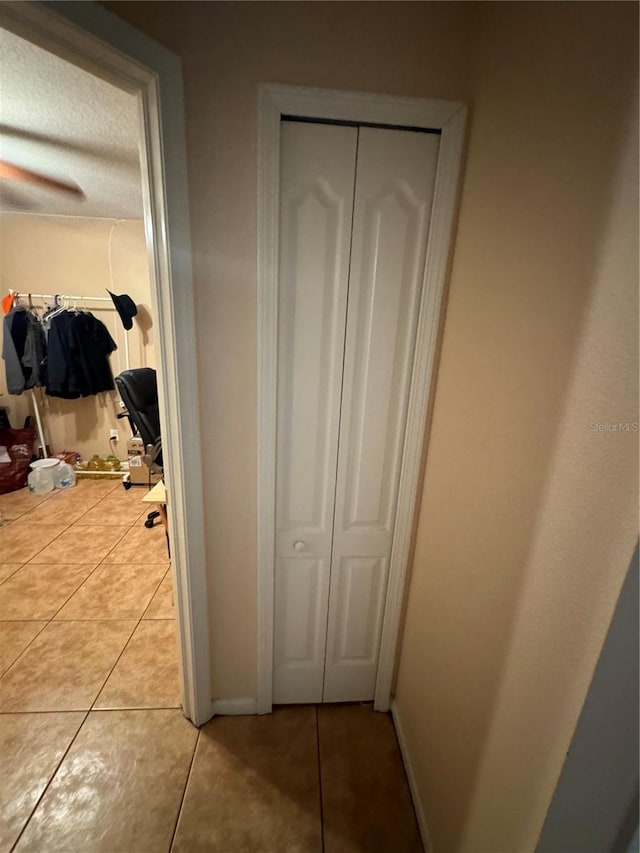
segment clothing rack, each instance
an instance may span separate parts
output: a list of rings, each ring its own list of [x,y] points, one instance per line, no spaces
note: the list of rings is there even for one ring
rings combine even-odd
[[[59,301],[70,302],[81,302],[92,301],[104,303],[109,303],[108,307],[115,311],[115,305],[110,297],[105,297],[85,295],[52,294],[23,293],[10,290],[9,293],[16,299],[25,299],[52,300],[58,305]],[[46,455],[46,444],[38,399],[37,390],[35,387],[32,391],[32,397],[37,427],[38,437],[42,452],[44,458]],[[125,329],[124,337],[125,343],[125,354],[126,368],[129,369],[130,363],[128,335]]]
[[[23,293],[10,290],[9,292],[14,298],[31,299],[54,300],[57,304],[58,300],[75,302],[82,301],[93,301],[107,303],[110,308],[116,310],[111,297],[88,296],[61,294],[49,294]],[[130,360],[128,335],[125,330],[124,338],[125,346],[125,359],[126,369],[130,369]]]
[[[21,293],[14,291],[9,291],[9,294],[17,298],[55,299],[69,301],[86,301],[90,300],[104,302],[113,304],[110,297],[89,296],[85,296],[62,294],[47,294],[25,293]]]

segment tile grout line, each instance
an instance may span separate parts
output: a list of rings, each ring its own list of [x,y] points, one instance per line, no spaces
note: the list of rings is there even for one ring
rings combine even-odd
[[[55,619],[56,616],[60,611],[93,574],[99,567],[108,554],[100,561],[94,567],[79,585],[79,586],[74,589],[64,601],[62,605],[56,609],[52,616],[47,618],[41,619],[36,618],[30,619],[0,619],[0,622],[19,622],[24,621],[28,622],[33,621],[44,621],[48,624]],[[13,577],[28,566],[65,565],[78,565],[76,566],[88,565],[83,563],[71,564],[59,563],[61,564],[33,563],[29,561],[24,564],[9,577]],[[62,532],[66,532],[72,528],[75,524],[71,524]],[[80,621],[90,621],[88,620],[77,620]],[[39,556],[37,554],[33,556]],[[10,580],[8,578],[4,580]]]
[[[167,576],[171,570],[171,563],[169,559],[169,566],[167,570],[163,576],[158,586],[154,592],[149,602],[145,608],[142,615],[141,620],[146,621],[162,621],[162,618],[157,618],[151,617],[145,620],[145,616],[152,604],[153,600],[158,593]],[[175,620],[175,612],[171,618]]]
[[[55,621],[56,624],[67,624],[75,622],[90,623],[99,622],[136,621],[140,617],[132,616],[101,616],[94,618],[75,618],[56,619],[58,620],[44,618],[40,619],[4,619],[0,620],[0,625],[8,625],[18,623],[31,623],[46,622],[48,625],[50,621]],[[142,621],[172,621],[172,617],[158,617],[154,618],[142,619]],[[71,597],[76,594],[74,592]]]
[[[318,771],[319,793],[320,822],[321,834],[321,851],[324,853],[325,849],[324,826],[324,814],[323,807],[322,784],[321,759],[320,741],[319,718],[318,704],[315,708],[316,734],[317,761]]]
[[[0,517],[0,529],[5,526],[8,526],[15,521],[38,508],[48,500],[55,495],[55,489],[43,496],[36,506],[24,510],[18,514],[15,518],[7,519],[4,522]],[[3,493],[2,497],[13,494],[13,492]],[[19,492],[23,490],[15,490]],[[25,486],[24,488],[29,488]]]
[[[29,816],[23,825],[15,841],[11,847],[11,851],[15,850],[28,825],[56,776],[62,764],[76,740],[89,716],[93,710],[99,696],[128,645],[132,637],[139,625],[147,609],[146,606],[142,613],[114,664],[97,693],[89,709],[84,712],[84,716],[78,728],[61,757],[43,790],[30,812]],[[97,570],[117,545],[121,542],[123,537],[132,529],[139,519],[137,517],[126,529],[121,536],[114,544],[81,584],[71,594],[59,608],[55,611],[54,615],[47,620],[11,620],[14,621],[42,621],[45,623],[41,629],[26,647],[22,651],[9,667],[3,672],[1,677],[5,675],[17,662],[29,647],[37,638],[53,621],[55,617],[71,598]],[[45,714],[56,713],[60,714],[79,713],[76,711],[48,711],[27,711],[17,712],[26,715],[30,713]],[[71,529],[81,519],[78,519],[60,532],[55,538],[51,540],[53,542],[66,531]],[[157,592],[165,576],[163,575],[158,584],[151,597],[150,602]],[[0,712],[0,717],[7,714],[16,712]],[[98,620],[72,620],[75,621],[100,621]],[[34,556],[36,556],[42,552],[38,551]],[[191,759],[193,764],[193,758],[195,755],[195,747],[194,754]],[[95,507],[92,507],[86,511],[88,512]],[[123,709],[110,709],[110,711],[117,710]],[[191,764],[189,768],[189,774],[191,771]],[[83,518],[86,513],[79,517]],[[150,710],[148,709],[139,709],[142,710]],[[198,731],[198,738],[200,734]]]
[[[38,637],[46,628],[48,626],[49,622],[45,620],[11,620],[14,621],[28,621],[39,622],[43,621],[44,623],[40,629],[18,655],[4,670],[0,670],[0,680],[11,669]],[[3,621],[9,621],[8,619]]]
[[[156,705],[154,706],[133,706],[89,709],[86,713],[105,713],[138,711],[178,711],[183,712],[180,706],[172,706]],[[85,713],[85,709],[78,709],[74,710],[40,710],[18,711],[0,711],[0,717],[7,716],[26,716],[56,714]]]
[[[61,606],[54,613],[50,618],[46,619],[4,620],[0,620],[1,623],[22,622],[39,622],[43,621],[45,623],[42,627],[8,667],[4,671],[0,672],[0,681],[20,659],[40,635],[54,620],[57,614],[66,604],[82,585],[96,570],[99,566],[96,566],[79,586],[68,597]],[[19,571],[29,564],[25,564]],[[88,620],[77,620],[80,621],[90,621]]]
[[[121,543],[123,539],[133,528],[136,524],[138,519],[136,519],[123,531],[122,535],[114,544],[93,569],[74,591],[56,611],[50,621],[54,621],[58,614],[66,605],[70,600],[87,582],[104,563],[107,558],[117,546]],[[58,620],[61,621],[117,621],[113,619],[111,620]],[[68,530],[72,528],[80,519],[69,526]],[[94,507],[86,511],[89,512],[96,507]],[[157,591],[157,587],[153,594],[154,596]],[[119,564],[112,564],[116,566]],[[125,525],[120,526],[125,527]]]
[[[78,522],[76,520],[70,524],[66,526],[51,540],[47,543],[34,554],[30,558],[24,562],[24,564],[21,568],[28,564],[32,562],[34,558],[38,556],[50,545],[57,540],[75,524]],[[28,510],[27,512],[15,519],[10,520],[6,527],[7,529],[14,523],[18,521],[25,515],[26,515],[33,510]],[[55,490],[51,492],[49,497],[40,502],[40,505],[53,498],[55,493]],[[84,517],[94,506],[85,511],[80,517],[80,519]],[[110,549],[106,556],[114,549]],[[116,544],[120,544],[118,543],[122,540],[120,538]],[[32,509],[36,509],[40,507],[35,507]],[[97,502],[100,503],[102,498]]]
[[[22,568],[28,564],[51,544],[62,536],[72,525],[71,523],[65,527],[51,540],[44,545],[29,558],[28,560],[24,561],[24,565],[20,567]],[[5,529],[8,529],[12,524],[16,523],[20,519],[15,519],[10,522]]]
[[[100,697],[100,695],[104,689],[107,682],[110,678],[120,659],[127,649],[131,640],[131,639],[140,626],[140,624],[144,618],[144,615],[147,611],[147,609],[153,600],[161,585],[166,575],[163,575],[160,579],[157,586],[153,592],[149,600],[149,604],[143,610],[134,627],[132,632],[130,633],[127,641],[124,645],[114,664],[110,669],[108,674],[97,693],[95,698],[92,703],[90,710],[100,710],[95,708],[96,703]],[[127,532],[133,528],[137,524],[139,520],[137,517],[136,520],[127,528]],[[104,556],[103,561],[107,559],[113,548]],[[117,546],[123,539],[118,539]],[[171,570],[171,565],[169,565],[169,569],[167,571]],[[125,536],[126,532],[122,535]],[[115,544],[113,547],[116,548]],[[96,565],[96,569],[98,568]]]
[[[166,572],[165,572],[150,597],[149,602],[136,622],[136,624],[121,652],[97,694],[91,707],[93,711],[95,703],[120,659],[128,646],[135,632],[143,620],[145,614],[153,599],[157,593],[164,579]],[[123,537],[140,521],[138,516],[123,534],[123,535],[113,547],[105,556],[99,565],[103,563],[116,546],[121,542]],[[98,620],[85,620],[88,621],[100,621]],[[172,568],[169,566],[168,572]]]
[[[111,676],[120,660],[128,647],[135,633],[143,620],[144,614],[147,608],[144,608],[141,616],[137,619],[136,623],[120,653],[117,658],[98,691],[92,703],[90,710],[101,710],[94,707],[105,687],[107,682]],[[161,584],[164,577],[164,575],[149,600],[151,601],[157,592]],[[89,621],[100,621],[98,620],[86,620]]]
[[[178,827],[183,811],[186,795],[186,794],[191,777],[202,729],[198,729],[198,730],[195,744],[182,794],[178,811],[168,850],[169,853],[173,850]]]
[[[49,619],[41,620],[0,620],[5,622],[12,621],[44,621],[45,625],[42,628],[32,639],[11,664],[5,670],[0,673],[0,680],[4,677],[22,657],[30,646],[34,643],[38,636],[52,623],[59,612],[97,570],[109,555],[117,546],[130,529],[136,524],[138,519],[136,519],[133,523],[124,530],[122,536],[116,541],[112,547],[97,564],[94,568],[81,583],[67,598],[64,602]],[[71,529],[80,519],[78,519],[63,530],[52,540],[39,551],[28,561],[9,577],[12,577],[24,568],[31,563],[32,565],[43,565],[45,564],[32,564],[30,560],[39,555],[48,545],[55,541],[64,533]],[[62,622],[81,621],[117,621],[115,620],[58,620]],[[97,699],[97,697],[104,687],[104,682],[94,700],[94,704]],[[132,636],[130,636],[125,645],[122,651],[126,648]],[[79,518],[83,518],[85,514],[95,507],[91,507]],[[138,622],[132,631],[135,631],[139,624]],[[157,587],[153,594],[154,596],[157,591]],[[98,506],[102,499],[95,505]],[[125,622],[130,620],[121,620]],[[110,677],[111,671],[107,677]],[[45,501],[40,502],[44,503]]]
[[[15,570],[1,581],[0,582],[0,586],[1,586],[14,576],[19,571],[28,563],[22,563],[18,562],[17,566],[18,566]],[[3,565],[9,565],[8,563]]]
[[[24,823],[14,843],[11,847],[9,853],[15,850],[29,823],[51,785],[65,759],[83,727],[91,711],[87,710],[78,728],[67,747],[46,784],[41,794],[38,798],[27,819]],[[57,713],[78,713],[66,711]],[[55,713],[57,712],[46,712],[49,713]]]
[[[44,503],[52,499],[54,499],[66,490],[54,489],[41,499],[36,506],[26,509],[15,518],[7,520],[6,525],[7,526],[14,522],[22,519],[27,515],[38,510]],[[98,502],[99,503],[106,497],[116,490],[114,487],[111,492],[107,492]],[[92,508],[88,508],[79,518],[83,518]],[[13,494],[10,491],[8,494]]]
[[[105,686],[123,655],[140,623],[141,618],[136,621],[136,622],[120,653],[118,655],[114,663],[96,694],[90,706],[90,711],[97,710],[101,710],[94,707],[99,698]]]
[[[134,621],[125,617],[118,617],[94,619],[65,619],[55,620],[58,614],[97,570],[102,565],[99,563],[70,595],[56,611],[52,617],[39,619],[0,619],[0,624],[9,624],[17,622],[44,622],[43,626],[29,642],[12,663],[4,670],[0,671],[0,679],[13,667],[42,632],[53,622],[57,624],[68,624],[72,622],[84,622],[88,623],[110,621]],[[144,620],[144,616],[164,579],[166,572],[158,586],[154,591],[148,604],[145,608],[139,622]],[[145,621],[172,621],[168,619],[156,618],[158,619],[150,619]],[[133,630],[135,631],[139,624],[138,622]],[[25,564],[21,569],[29,564]]]
[[[86,721],[94,709],[95,704],[105,685],[130,642],[131,638],[139,626],[149,605],[146,606],[132,631],[116,661],[98,691],[89,709],[84,712],[84,716],[79,726],[60,759],[44,788],[30,812],[10,850],[15,850],[29,823],[43,799],[56,776],[62,764],[76,740]],[[3,620],[6,621],[42,621],[45,623],[41,629],[20,654],[16,659],[0,676],[4,676],[15,664],[19,659],[38,637],[53,621],[55,617],[66,604],[95,572],[114,549],[121,542],[123,537],[135,526],[139,519],[137,517],[123,532],[122,536],[116,541],[112,547],[98,563],[85,579],[70,595],[48,620]],[[77,711],[41,710],[42,711],[24,712],[0,712],[0,716],[17,713],[24,715],[31,713],[45,714],[52,713],[78,713]],[[45,548],[59,537],[63,533],[72,528],[85,514],[68,526],[63,530],[52,540],[44,546]],[[166,575],[166,572],[158,583],[150,599],[149,604],[156,594]],[[188,780],[195,755],[195,746],[187,778]],[[143,709],[126,709],[127,710],[157,710],[155,709],[141,708]],[[28,564],[27,560],[14,574]],[[110,712],[123,709],[105,709],[106,712]],[[99,620],[68,620],[71,621],[101,621]],[[198,731],[198,737],[196,741],[196,748],[200,734]],[[186,790],[186,783],[183,793],[183,800]],[[39,550],[34,557],[41,553]],[[88,512],[95,507],[87,509]],[[99,506],[100,501],[94,506]],[[176,710],[173,708],[166,710]],[[179,815],[181,810],[180,806]]]
[[[112,546],[98,562],[94,568],[75,590],[56,611],[49,621],[53,621],[62,608],[67,604],[71,597],[77,593],[80,589],[98,569],[117,546],[121,543],[123,539],[136,523],[137,519],[129,525],[121,525],[124,529],[121,536],[116,540]],[[98,507],[103,500],[114,492],[115,488],[102,498],[92,507],[88,508],[79,518],[67,527],[65,532],[69,530],[77,524],[89,512]],[[66,620],[69,621],[102,621],[100,620]]]

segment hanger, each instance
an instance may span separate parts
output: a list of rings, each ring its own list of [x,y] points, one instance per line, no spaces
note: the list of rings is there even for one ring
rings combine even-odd
[[[78,313],[77,306],[77,299],[75,298],[72,300],[71,297],[67,297],[65,301],[66,310],[76,314]],[[72,301],[73,301],[73,306],[71,306]]]
[[[58,306],[58,295],[54,293],[53,299],[53,303],[46,305],[46,309],[45,309],[43,317],[48,318]]]
[[[28,295],[28,309],[31,314],[39,320],[37,312],[36,307],[33,303],[32,296],[30,292]]]
[[[51,312],[47,315],[47,319],[49,320],[66,310],[65,304],[60,304],[60,298],[58,294],[55,294],[54,297],[55,305]]]

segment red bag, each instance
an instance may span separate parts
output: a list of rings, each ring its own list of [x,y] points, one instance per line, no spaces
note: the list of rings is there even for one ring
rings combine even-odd
[[[0,494],[6,493],[23,488],[27,485],[27,480],[29,472],[29,466],[33,457],[33,451],[35,440],[35,429],[31,427],[26,427],[21,429],[8,429],[0,430],[0,447],[6,447],[11,462],[0,462]]]

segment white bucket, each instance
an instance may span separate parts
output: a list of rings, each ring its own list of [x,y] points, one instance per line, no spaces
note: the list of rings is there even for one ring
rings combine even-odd
[[[37,473],[37,481],[35,476],[32,481],[36,481],[40,484],[38,489],[38,493],[43,493],[52,490],[55,485],[55,474],[56,470],[60,464],[60,459],[47,458],[34,461],[30,465],[31,470]],[[48,487],[43,487],[46,482]],[[31,480],[29,484],[31,489]],[[48,485],[50,482],[50,488]]]

